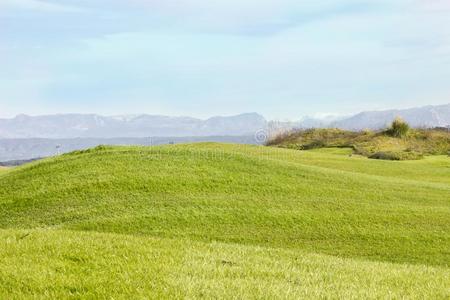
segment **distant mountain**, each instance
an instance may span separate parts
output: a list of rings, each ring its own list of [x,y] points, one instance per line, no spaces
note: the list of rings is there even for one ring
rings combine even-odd
[[[266,127],[267,122],[261,115],[254,113],[226,117],[215,117],[205,120],[187,117],[174,117],[150,115],[118,116],[109,117],[91,114],[68,114],[41,116],[34,116],[20,115],[12,119],[0,119],[0,138],[51,138],[55,139],[72,138],[106,138],[129,137],[160,137],[171,136],[175,137],[190,136],[237,136],[252,135],[257,131]]]
[[[345,119],[343,118],[345,117],[332,115],[328,115],[319,118],[309,117],[304,117],[298,122],[297,123],[297,128],[303,128],[301,129],[312,128],[324,128],[328,127],[335,122]]]
[[[413,127],[423,127],[427,128],[434,127],[446,127],[450,125],[450,104],[434,106],[427,106],[423,107],[400,110],[373,111],[363,112],[349,118],[331,123],[330,127],[352,130],[373,129],[379,129],[384,128],[390,124],[396,117],[401,117]]]
[[[373,129],[385,128],[395,117],[399,116],[403,118],[414,127],[446,127],[450,125],[450,104],[437,106],[430,106],[401,110],[373,111],[363,112],[348,118],[337,119],[333,116],[318,118],[305,117],[295,122],[286,122],[268,121],[259,114],[251,113],[227,117],[214,117],[204,120],[188,117],[174,117],[151,115],[129,115],[109,117],[91,114],[72,114],[41,116],[32,116],[20,115],[11,119],[0,119],[0,161],[26,159],[53,155],[58,152],[64,152],[91,147],[101,144],[136,144],[140,145],[203,141],[209,141],[243,143],[264,143],[269,136],[289,129],[306,128],[333,127],[352,130]]]

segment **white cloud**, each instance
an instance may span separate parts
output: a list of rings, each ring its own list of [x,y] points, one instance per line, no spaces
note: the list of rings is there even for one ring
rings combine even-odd
[[[0,78],[6,79],[0,86],[0,97],[23,103],[21,99],[44,99],[53,105],[63,98],[61,105],[84,106],[88,111],[96,103],[99,107],[106,102],[115,102],[119,108],[122,99],[132,99],[146,107],[146,99],[161,110],[199,113],[212,114],[211,107],[228,113],[230,108],[282,115],[328,111],[344,112],[376,108],[366,106],[372,103],[384,108],[405,103],[409,107],[414,99],[420,99],[414,105],[449,97],[450,34],[449,11],[445,9],[447,1],[395,0],[307,0],[147,0],[0,0],[0,9],[28,9],[38,12],[24,15],[30,19],[24,24],[24,18],[9,18],[11,33],[0,37],[1,65]],[[91,13],[81,19],[78,14],[68,16],[59,12],[78,11],[73,6],[87,8]],[[251,34],[253,30],[266,30],[271,34]],[[43,74],[31,74],[24,71],[41,69]],[[29,58],[43,63],[39,66],[28,63]],[[40,49],[24,46],[41,44],[45,47]],[[85,99],[85,104],[77,104],[80,99]],[[48,81],[36,80],[45,77]]]
[[[63,5],[49,2],[41,0],[2,0],[0,3],[0,9],[21,9],[39,11],[59,13],[64,12],[80,12],[84,10],[75,6]]]
[[[170,21],[170,27],[177,26],[187,29],[211,32],[217,31],[249,33],[258,33],[266,31],[273,32],[300,23],[306,23],[314,20],[326,18],[331,15],[352,13],[352,9],[370,9],[374,6],[383,6],[387,0],[350,0],[346,1],[338,0],[248,0],[173,0],[129,0],[132,6],[146,9],[151,13],[159,16],[166,21]],[[402,2],[407,0],[398,0]]]
[[[446,0],[416,0],[420,7],[427,10],[435,12],[446,12],[450,11],[450,1]]]

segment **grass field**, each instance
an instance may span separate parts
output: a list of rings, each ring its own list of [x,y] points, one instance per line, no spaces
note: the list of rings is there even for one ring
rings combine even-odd
[[[448,299],[450,292],[450,159],[446,156],[431,156],[419,161],[381,161],[348,155],[350,150],[325,149],[302,151],[265,147],[216,144],[195,144],[157,147],[101,147],[41,161],[0,174],[0,298],[180,298],[368,298],[385,298]]]

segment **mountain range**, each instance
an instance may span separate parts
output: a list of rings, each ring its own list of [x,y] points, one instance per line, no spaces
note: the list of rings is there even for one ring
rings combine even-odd
[[[0,119],[0,139],[35,138],[61,139],[78,138],[120,138],[169,137],[179,137],[234,136],[246,136],[253,135],[260,130],[274,127],[281,128],[304,128],[333,127],[352,130],[373,129],[380,129],[385,127],[397,116],[401,117],[413,127],[445,127],[450,125],[450,104],[435,106],[429,106],[400,110],[372,111],[364,112],[348,117],[335,118],[331,117],[321,118],[314,118],[306,117],[296,122],[280,122],[268,121],[262,116],[256,113],[250,113],[227,117],[213,117],[205,120],[189,117],[174,117],[154,115],[145,115],[103,116],[92,114],[67,114],[40,116],[19,115],[11,119]]]
[[[255,113],[226,117],[215,117],[204,120],[188,117],[173,117],[153,115],[138,115],[114,116],[110,117],[91,114],[69,114],[38,116],[19,115],[11,119],[0,119],[0,138],[50,138],[54,139],[77,138],[106,138],[131,137],[135,138],[144,137],[164,137],[209,136],[238,136],[251,135],[258,130],[266,127],[267,121],[261,116]]]
[[[145,115],[130,115],[109,117],[91,114],[73,114],[38,116],[32,116],[20,115],[11,119],[0,119],[0,161],[25,160],[94,147],[99,144],[116,145],[150,145],[189,142],[211,141],[250,144],[262,144],[270,133],[297,128],[301,129],[323,127],[332,127],[352,130],[373,129],[380,129],[386,127],[395,117],[399,116],[406,120],[412,127],[446,127],[450,125],[450,104],[437,106],[430,106],[401,110],[374,111],[364,112],[348,117],[334,117],[316,118],[306,117],[298,121],[286,122],[267,121],[262,115],[251,113],[228,117],[215,117],[204,120],[188,117],[176,117]]]
[[[429,106],[400,110],[395,110],[375,111],[363,112],[358,114],[329,124],[330,127],[352,130],[373,129],[381,129],[386,127],[397,117],[401,117],[413,127],[433,128],[434,127],[445,127],[450,126],[450,104],[434,106]]]

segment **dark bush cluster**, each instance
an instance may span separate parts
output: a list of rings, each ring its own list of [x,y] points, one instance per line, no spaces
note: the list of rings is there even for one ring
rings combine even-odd
[[[403,151],[402,152],[398,151],[387,151],[383,152],[378,152],[373,154],[368,157],[372,159],[390,160],[394,160],[398,161],[405,160],[418,160],[423,158],[423,155],[419,153],[415,152],[411,152]]]
[[[397,138],[405,137],[408,133],[410,129],[410,127],[408,123],[407,123],[402,119],[398,117],[392,122],[390,128],[385,132],[389,135],[393,137],[399,137]]]

